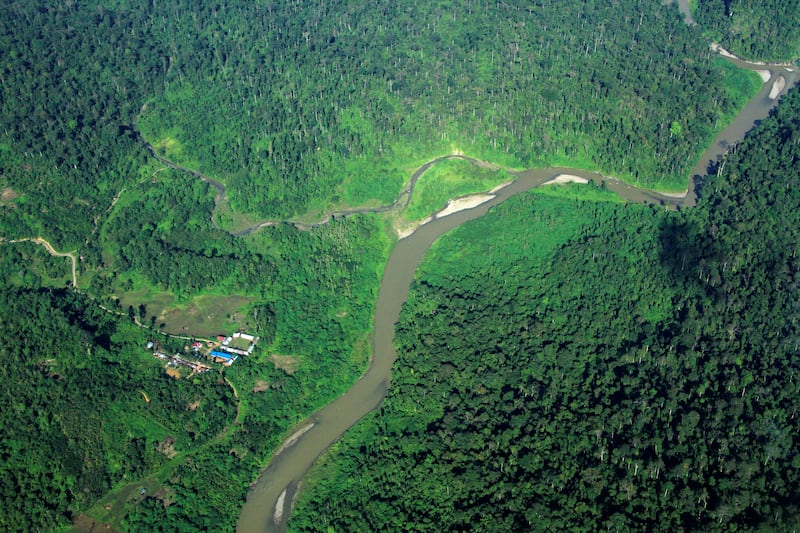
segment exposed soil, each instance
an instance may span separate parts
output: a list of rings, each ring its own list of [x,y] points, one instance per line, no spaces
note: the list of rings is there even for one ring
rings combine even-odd
[[[280,369],[287,373],[287,374],[291,375],[297,371],[299,367],[299,358],[292,356],[283,356],[275,354],[271,354],[270,360],[275,364],[276,368]]]
[[[0,204],[5,205],[10,204],[12,201],[20,196],[19,193],[8,187],[4,187],[0,193]]]
[[[99,522],[88,516],[84,515],[79,515],[74,518],[73,524],[70,533],[119,533],[118,530],[111,528],[110,524]]]

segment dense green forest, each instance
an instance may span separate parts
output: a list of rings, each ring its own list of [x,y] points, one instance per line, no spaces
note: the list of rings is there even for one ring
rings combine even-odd
[[[310,232],[301,232],[288,224],[266,229],[256,243],[221,235],[192,243],[215,247],[196,250],[196,257],[184,261],[177,247],[177,234],[168,230],[170,224],[212,233],[207,216],[194,229],[181,211],[181,198],[193,202],[190,189],[169,209],[146,210],[173,197],[162,197],[158,184],[146,183],[143,192],[120,205],[105,230],[147,232],[149,245],[130,255],[115,249],[113,255],[123,289],[194,282],[196,275],[212,291],[253,283],[246,320],[262,338],[262,349],[223,372],[173,380],[145,347],[146,339],[156,337],[169,353],[183,350],[186,342],[133,326],[111,296],[94,300],[71,290],[48,291],[47,286],[63,287],[68,265],[64,258],[54,258],[32,243],[4,243],[1,267],[8,284],[32,288],[5,288],[0,301],[6,397],[13,402],[3,412],[2,468],[4,510],[0,514],[0,529],[53,529],[83,513],[131,531],[232,530],[249,484],[292,425],[345,390],[362,371],[369,356],[367,339],[377,288],[389,243],[381,221],[371,215],[337,221]],[[102,283],[112,284],[116,270],[96,274],[93,287],[102,293]],[[135,313],[148,324],[152,310],[143,305]],[[219,258],[235,266],[230,272],[213,268]],[[143,262],[132,267],[121,263],[131,257]],[[133,247],[134,238],[120,240]],[[148,492],[138,498],[140,486]]]
[[[741,76],[712,60],[697,31],[684,25],[675,7],[651,3],[612,6],[601,2],[523,4],[475,1],[465,3],[379,2],[374,4],[345,0],[336,2],[255,4],[210,7],[200,14],[176,8],[167,22],[157,21],[158,31],[174,35],[163,95],[150,100],[138,123],[144,133],[165,155],[198,167],[231,185],[233,202],[239,209],[281,217],[321,202],[363,203],[373,199],[389,203],[397,193],[407,166],[457,148],[468,154],[521,167],[559,161],[597,167],[647,184],[680,187],[695,158],[697,146],[707,141],[752,89]],[[682,125],[683,135],[670,134],[672,122]]]
[[[532,194],[512,198],[483,218],[462,226],[436,243],[420,268],[397,329],[398,358],[385,404],[344,438],[315,472],[290,522],[291,530],[403,531],[686,530],[721,531],[748,530],[792,531],[800,526],[798,433],[800,341],[798,262],[800,196],[795,185],[800,177],[800,93],[794,91],[729,158],[722,174],[708,178],[697,209],[673,213],[647,206],[582,200],[581,186],[570,187],[574,197]]]
[[[796,32],[800,24],[800,2],[796,0],[696,0],[694,4],[693,15],[705,32],[735,54],[748,59],[773,60],[794,60],[800,57],[800,35]]]
[[[472,155],[521,167],[563,161],[597,168],[647,184],[680,187],[702,144],[718,131],[754,89],[750,78],[713,59],[697,30],[684,25],[675,7],[652,2],[611,5],[603,2],[512,4],[474,0],[465,4],[413,2],[368,4],[343,0],[323,3],[181,2],[76,2],[55,6],[33,0],[5,4],[0,22],[3,92],[0,111],[3,185],[19,194],[15,210],[4,209],[0,221],[8,230],[46,233],[60,245],[79,245],[102,219],[115,194],[132,180],[148,174],[152,163],[136,128],[166,156],[227,183],[233,205],[241,211],[283,217],[330,203],[391,202],[411,166],[456,148]],[[674,122],[681,126],[681,136],[670,132]]]
[[[293,425],[346,389],[364,369],[370,354],[369,333],[381,274],[394,238],[386,216],[358,214],[302,232],[286,219],[312,211],[392,203],[418,164],[454,150],[512,168],[558,162],[599,169],[642,184],[680,189],[701,149],[758,88],[757,78],[711,55],[697,28],[684,25],[675,7],[653,2],[461,2],[336,2],[70,1],[19,0],[0,4],[0,301],[7,408],[0,410],[0,486],[3,492],[0,530],[55,530],[84,513],[120,529],[135,531],[231,531],[248,486]],[[179,352],[192,339],[245,328],[262,336],[258,351],[229,368],[174,380],[143,346],[156,338],[166,352]],[[409,212],[422,219],[449,197],[505,176],[451,161],[430,174]],[[77,257],[77,289],[72,291],[69,259],[51,256],[36,236]],[[244,236],[220,230],[266,218],[274,223]],[[197,171],[222,182],[225,193],[198,177]],[[611,225],[620,207],[597,216]],[[226,208],[224,224],[216,207],[222,197]]]
[[[7,531],[51,530],[71,519],[73,511],[87,507],[119,481],[134,481],[167,463],[174,455],[208,442],[235,417],[235,403],[231,389],[212,375],[203,375],[191,381],[170,379],[152,356],[143,357],[146,333],[100,310],[81,296],[66,289],[0,289],[0,328],[4,333],[0,387],[6,405],[0,412],[0,490],[3,503],[0,513],[0,529]]]

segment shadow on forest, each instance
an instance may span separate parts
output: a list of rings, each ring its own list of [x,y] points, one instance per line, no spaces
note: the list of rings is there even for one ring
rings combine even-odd
[[[685,282],[696,275],[697,268],[708,252],[708,239],[696,223],[683,217],[666,217],[659,226],[659,257],[661,264],[665,267],[671,278]]]

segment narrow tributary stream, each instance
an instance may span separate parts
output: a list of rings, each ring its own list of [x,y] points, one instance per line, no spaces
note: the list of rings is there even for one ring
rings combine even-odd
[[[668,207],[693,206],[696,200],[695,186],[698,179],[706,175],[724,153],[743,138],[746,132],[767,115],[779,98],[769,98],[773,85],[781,76],[786,81],[781,95],[797,82],[798,74],[789,68],[758,65],[735,61],[748,69],[770,71],[770,78],[759,93],[743,110],[734,122],[718,136],[699,160],[690,180],[686,196],[679,198],[633,187],[599,174],[568,168],[549,168],[528,170],[517,174],[515,181],[495,193],[495,197],[479,206],[436,219],[419,227],[414,233],[398,242],[388,260],[377,300],[373,342],[373,355],[368,370],[347,392],[303,422],[276,454],[251,489],[239,520],[237,531],[244,533],[271,531],[284,531],[300,481],[316,459],[351,426],[379,405],[385,396],[395,355],[393,345],[394,329],[414,275],[426,251],[438,237],[469,220],[483,216],[489,209],[514,195],[538,186],[561,174],[569,174],[604,184],[610,189],[629,201],[663,204]]]

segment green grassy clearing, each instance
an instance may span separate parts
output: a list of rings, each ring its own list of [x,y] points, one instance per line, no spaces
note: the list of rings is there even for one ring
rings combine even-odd
[[[423,175],[418,180],[409,204],[402,214],[405,219],[411,221],[418,221],[444,208],[450,199],[470,194],[488,191],[495,186],[512,179],[505,171],[485,168],[465,160],[457,159],[448,159],[438,163],[432,167]]]
[[[155,317],[154,325],[170,333],[206,337],[228,332],[238,329],[247,329],[249,324],[246,319],[246,308],[253,300],[251,296],[205,294],[197,295],[182,303],[177,304],[174,296],[168,293],[145,290],[138,290],[120,294],[120,304],[124,310],[131,306],[137,311],[140,305],[145,305],[146,317],[143,323],[148,323]]]
[[[218,227],[227,231],[234,233],[242,231],[260,222],[261,221],[249,216],[245,213],[238,211],[231,206],[229,200],[225,199],[217,207],[214,213],[214,219]]]

